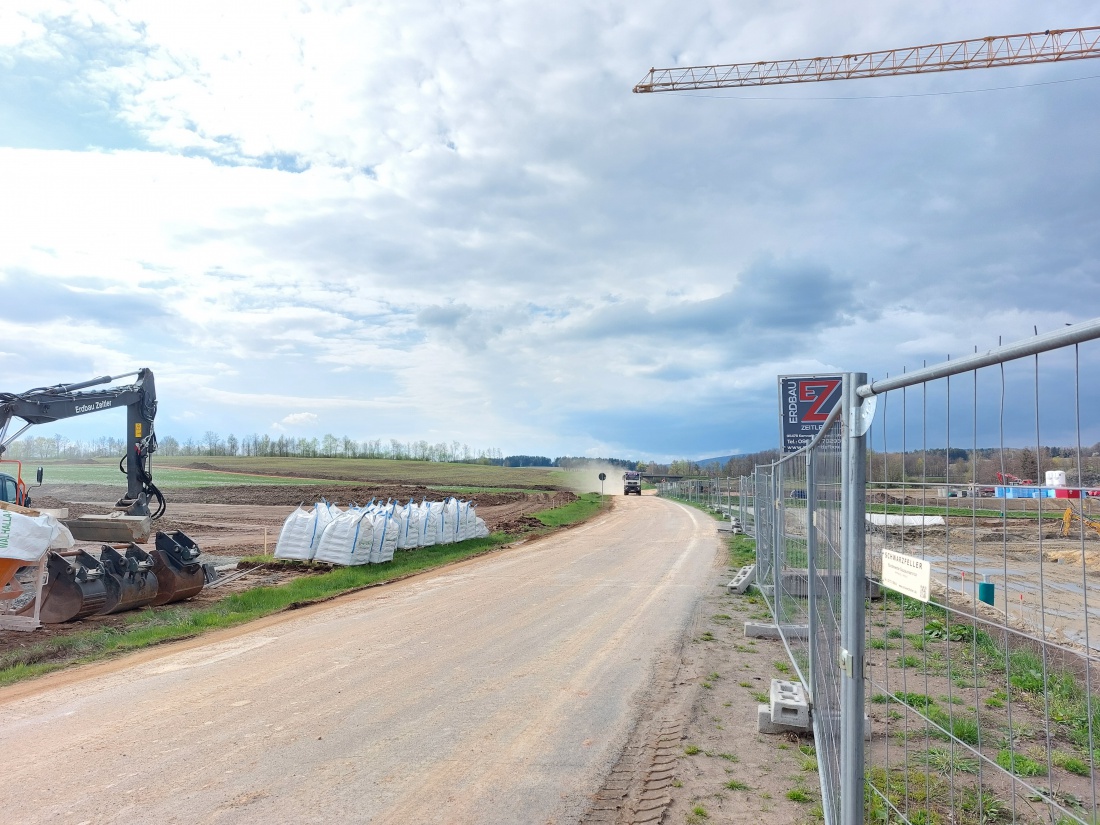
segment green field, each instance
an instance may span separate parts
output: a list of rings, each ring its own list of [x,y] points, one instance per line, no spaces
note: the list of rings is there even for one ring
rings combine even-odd
[[[473,492],[481,490],[536,490],[569,489],[571,476],[567,471],[548,468],[515,468],[482,465],[376,459],[202,457],[180,456],[156,456],[151,464],[155,484],[165,490],[194,487],[249,484],[304,484],[319,482],[419,484]],[[97,459],[78,463],[44,463],[46,484],[100,484],[117,485],[125,482],[116,459]],[[24,468],[25,477],[30,477],[33,471],[29,466]]]

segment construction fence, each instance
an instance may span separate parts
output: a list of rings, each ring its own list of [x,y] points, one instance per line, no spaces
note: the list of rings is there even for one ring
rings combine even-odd
[[[1100,324],[1100,319],[873,383],[860,373],[845,374],[842,399],[810,445],[737,481],[735,516],[757,543],[756,580],[810,700],[825,819],[827,823],[1095,823],[1100,821],[1097,770],[1100,754],[1100,495]]]

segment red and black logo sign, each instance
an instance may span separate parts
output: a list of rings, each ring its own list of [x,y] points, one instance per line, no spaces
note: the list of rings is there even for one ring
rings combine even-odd
[[[809,443],[817,434],[835,405],[841,400],[842,376],[779,376],[781,419],[781,443],[783,453],[795,452]]]

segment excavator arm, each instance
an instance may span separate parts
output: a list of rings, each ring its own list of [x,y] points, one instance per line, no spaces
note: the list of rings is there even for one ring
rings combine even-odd
[[[145,367],[135,372],[116,376],[104,376],[77,383],[37,388],[20,393],[0,393],[0,459],[10,444],[31,426],[124,406],[127,410],[126,453],[120,463],[120,470],[127,475],[127,494],[115,505],[130,515],[159,517],[166,511],[164,496],[152,481],[149,459],[157,447],[154,426],[157,404],[153,372]],[[101,389],[88,389],[110,383],[136,375],[134,383],[117,385]],[[14,419],[20,419],[25,423],[9,436],[8,429]],[[155,508],[151,510],[149,502],[155,499]]]

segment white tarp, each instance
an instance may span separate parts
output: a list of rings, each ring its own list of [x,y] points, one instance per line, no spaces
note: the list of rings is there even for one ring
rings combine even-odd
[[[68,549],[74,546],[74,540],[68,528],[54,517],[47,514],[31,516],[7,510],[0,510],[0,558],[14,559],[36,564],[48,550]]]
[[[867,523],[878,526],[912,526],[916,527],[923,526],[945,526],[945,521],[942,516],[907,514],[895,514],[865,513]]]

